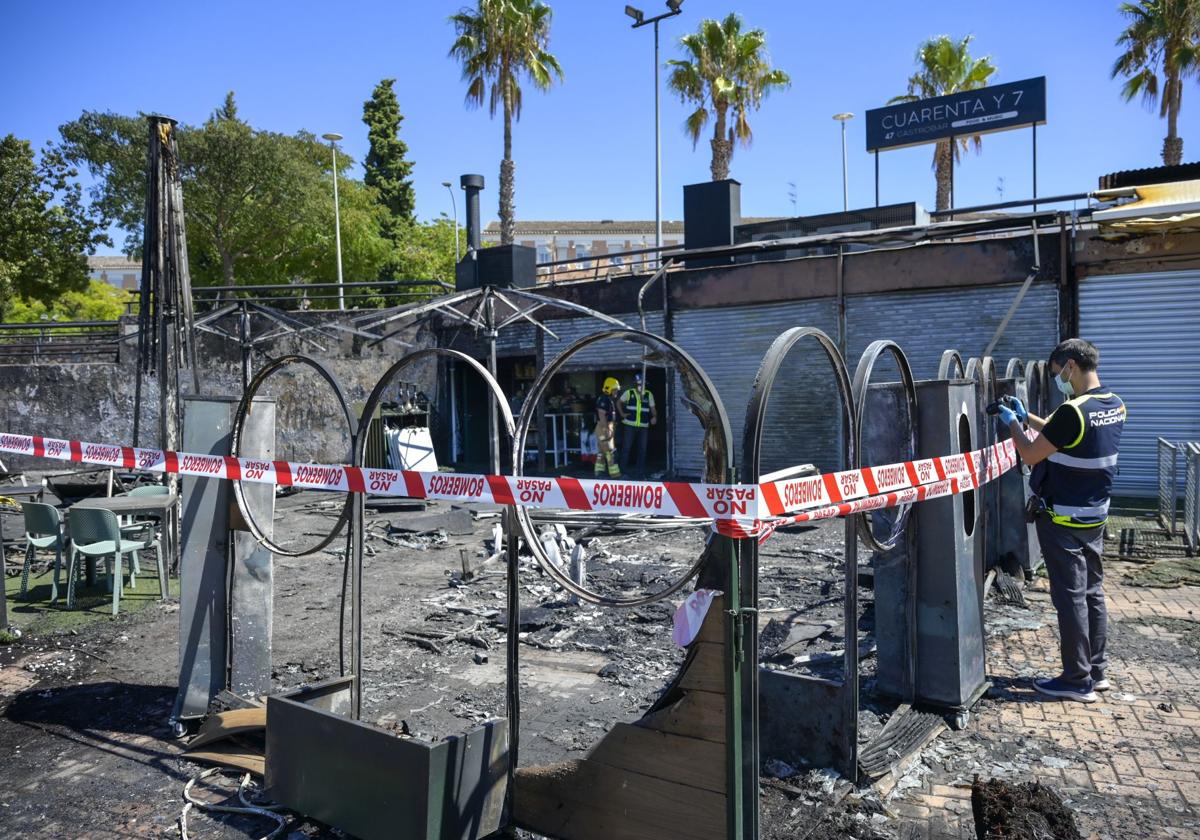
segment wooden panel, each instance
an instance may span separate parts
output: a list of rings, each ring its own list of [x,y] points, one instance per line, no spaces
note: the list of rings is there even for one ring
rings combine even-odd
[[[514,822],[541,835],[572,840],[661,840],[664,836],[675,837],[656,826],[644,826],[623,819],[609,808],[573,803],[567,806],[546,791],[523,790],[519,773],[514,802]]]
[[[694,654],[680,683],[681,688],[718,693],[723,693],[725,689],[725,675],[724,670],[725,646],[711,642],[697,642],[691,647]]]
[[[514,821],[520,827],[564,840],[661,840],[668,837],[678,840],[725,840],[725,795],[610,767],[585,759],[516,771],[514,797]]]
[[[618,724],[588,753],[587,760],[722,794],[726,791],[726,763],[725,748],[722,743],[681,736],[627,724]]]
[[[723,597],[719,596],[714,598],[700,630],[694,642],[710,642],[718,644],[724,644],[725,623],[724,604]]]
[[[725,744],[726,710],[724,694],[698,691],[687,691],[680,700],[668,707],[649,714],[637,722],[637,726],[721,744]]]
[[[265,770],[265,758],[262,754],[251,751],[234,743],[216,745],[204,750],[184,753],[184,757],[193,761],[206,762],[226,767],[248,771],[260,777],[264,776]]]
[[[208,718],[200,728],[197,734],[188,744],[188,749],[195,749],[210,743],[242,733],[264,729],[266,725],[266,708],[258,708],[238,709],[216,713]]]

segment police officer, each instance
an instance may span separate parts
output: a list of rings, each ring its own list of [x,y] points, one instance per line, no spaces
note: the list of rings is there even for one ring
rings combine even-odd
[[[650,427],[658,422],[655,401],[652,393],[645,389],[642,374],[638,373],[634,378],[634,387],[626,390],[621,397],[620,404],[622,411],[621,469],[628,474],[635,449],[637,454],[637,476],[644,478],[646,474],[646,464],[648,440]]]
[[[1067,399],[1047,420],[1032,414],[1014,397],[1000,406],[1000,421],[1009,428],[1021,458],[1032,468],[1029,485],[1042,502],[1035,523],[1049,578],[1051,598],[1057,612],[1063,672],[1056,678],[1035,680],[1034,689],[1045,695],[1088,703],[1097,701],[1096,691],[1108,691],[1106,647],[1107,618],[1101,558],[1112,483],[1116,472],[1119,444],[1127,412],[1121,398],[1102,388],[1097,372],[1099,352],[1092,343],[1076,338],[1061,342],[1049,357],[1051,379]],[[1020,426],[1022,422],[1041,433],[1029,442]]]
[[[595,434],[598,450],[594,470],[595,477],[603,477],[607,473],[608,478],[620,478],[621,474],[617,459],[616,446],[616,421],[619,415],[617,394],[620,388],[618,380],[610,376],[603,381],[602,393],[596,400],[596,419]]]

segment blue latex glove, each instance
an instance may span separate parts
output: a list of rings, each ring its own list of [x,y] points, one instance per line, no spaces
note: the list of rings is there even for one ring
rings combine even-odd
[[[1007,428],[1018,419],[1018,414],[1004,402],[1001,402],[998,407],[998,412],[1000,421],[1003,427]],[[1020,405],[1019,399],[1016,405]]]
[[[1007,394],[1003,399],[1002,405],[1006,405],[1011,408],[1016,417],[1019,421],[1024,422],[1028,415],[1028,411],[1019,398]]]

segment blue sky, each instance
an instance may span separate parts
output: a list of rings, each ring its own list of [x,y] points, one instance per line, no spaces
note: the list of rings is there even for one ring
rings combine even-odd
[[[502,127],[482,110],[465,109],[459,68],[447,55],[453,32],[446,21],[461,2],[226,2],[179,3],[7,0],[5,48],[0,55],[0,135],[11,132],[40,146],[83,110],[158,111],[192,123],[203,120],[232,88],[237,94],[241,116],[259,128],[341,132],[346,150],[360,161],[367,150],[361,106],[379,78],[395,77],[422,219],[449,212],[449,197],[441,182],[471,171],[486,175],[485,218],[495,218]],[[902,92],[919,42],[931,34],[976,35],[975,52],[993,56],[997,82],[1047,75],[1048,124],[1039,129],[1039,193],[1047,195],[1087,191],[1104,172],[1157,165],[1165,123],[1139,103],[1125,103],[1109,73],[1122,23],[1115,0],[971,2],[809,2],[805,0],[686,0],[681,16],[663,23],[663,59],[676,54],[675,39],[705,18],[738,11],[749,25],[765,28],[772,58],[794,78],[791,89],[772,96],[752,119],[754,145],[736,151],[731,174],[742,182],[744,215],[791,215],[788,181],[798,184],[797,213],[841,209],[841,153],[836,111],[858,113],[849,130],[850,205],[873,204],[873,162],[864,149],[863,112]],[[556,0],[551,47],[565,68],[566,82],[545,94],[530,92],[514,136],[518,219],[653,219],[653,62],[651,29],[630,30],[621,0]],[[958,205],[996,201],[1001,177],[1006,198],[1026,198],[1031,190],[1030,132],[1023,130],[985,136],[983,154],[969,154],[955,176]],[[682,185],[709,178],[707,141],[694,150],[681,125],[690,109],[663,93],[664,217],[681,217]],[[881,158],[881,200],[935,203],[930,146],[887,152]],[[1180,129],[1188,145],[1200,142],[1200,100],[1186,96]],[[653,14],[661,2],[640,4]]]

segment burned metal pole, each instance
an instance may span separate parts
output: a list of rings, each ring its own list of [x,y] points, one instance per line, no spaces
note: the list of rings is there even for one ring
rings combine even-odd
[[[180,426],[179,375],[181,367],[192,368],[194,389],[199,390],[194,355],[193,317],[178,150],[175,135],[176,120],[159,115],[149,115],[148,120],[147,182],[143,242],[144,253],[140,291],[139,326],[139,372],[154,372],[159,382],[159,446],[173,451],[179,448]],[[173,493],[178,489],[178,477],[170,474],[166,480]]]
[[[488,371],[494,380],[497,376],[497,333],[495,314],[495,300],[490,286],[485,286],[484,291],[485,297],[484,319],[487,331],[489,352]],[[498,425],[496,420],[497,402],[495,394],[489,391],[488,427],[489,431],[489,462],[491,474],[500,474],[500,446],[498,436]]]
[[[241,372],[243,393],[248,388],[252,375],[252,345],[250,315],[246,303],[242,302],[239,314],[239,339],[241,358]]]

